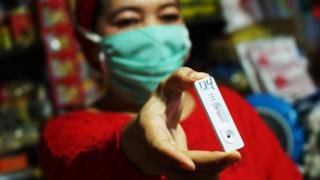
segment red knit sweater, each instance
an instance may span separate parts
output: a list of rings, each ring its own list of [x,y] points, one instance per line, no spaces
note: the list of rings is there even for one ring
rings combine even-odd
[[[120,113],[106,112],[100,112],[80,111],[67,114],[57,118],[49,122],[45,129],[40,147],[40,162],[47,180],[64,180],[68,179],[83,180],[112,180],[117,179],[121,180],[130,179],[166,179],[163,177],[149,177],[144,175],[137,170],[127,160],[122,153],[119,146],[119,134],[122,127],[130,121],[130,117]],[[221,87],[220,89],[233,118],[245,143],[245,147],[240,150],[242,157],[241,161],[221,173],[219,180],[301,180],[302,177],[293,163],[281,148],[275,137],[263,122],[252,107],[242,98],[229,89]],[[188,145],[189,149],[196,150],[220,150],[219,144],[213,132],[203,109],[193,91],[192,92],[193,96],[196,100],[196,107],[190,116],[181,123],[187,135]]]

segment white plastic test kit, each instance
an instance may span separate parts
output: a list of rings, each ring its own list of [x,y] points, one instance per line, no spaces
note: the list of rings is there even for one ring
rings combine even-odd
[[[216,83],[213,77],[208,77],[201,80],[196,81],[194,85],[198,95],[200,99],[210,121],[212,127],[224,151],[232,151],[237,150],[243,147],[244,143],[233,120],[220,92]]]

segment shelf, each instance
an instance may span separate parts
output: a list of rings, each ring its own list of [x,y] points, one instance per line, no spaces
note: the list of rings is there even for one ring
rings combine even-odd
[[[39,80],[44,78],[45,64],[45,55],[44,50],[40,41],[28,47],[22,48],[16,48],[16,49],[4,52],[0,52],[0,82],[6,81],[26,79]]]
[[[41,43],[39,42],[34,42],[36,43],[29,45],[31,46],[25,47],[13,47],[13,49],[9,50],[0,50],[0,63],[5,60],[17,58],[18,57],[27,55],[32,54],[37,51],[41,48]]]
[[[0,173],[0,179],[3,180],[8,180],[12,179],[10,180],[17,179],[31,179],[32,177],[32,169],[30,168],[27,169],[18,171],[10,173]]]

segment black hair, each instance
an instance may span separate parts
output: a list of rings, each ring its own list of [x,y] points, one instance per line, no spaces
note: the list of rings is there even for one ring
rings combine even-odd
[[[95,6],[93,11],[92,20],[91,26],[93,31],[94,31],[98,30],[96,29],[98,20],[98,17],[101,16],[102,12],[103,14],[103,9],[105,6],[105,1],[107,0],[96,0]]]

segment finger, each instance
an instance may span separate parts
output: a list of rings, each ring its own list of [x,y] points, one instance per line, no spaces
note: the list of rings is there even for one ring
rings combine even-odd
[[[182,113],[183,108],[183,104],[181,103],[181,99],[184,97],[180,97],[182,98],[175,100],[168,102],[167,101],[165,112],[166,116],[166,120],[167,126],[168,128],[174,130],[176,129],[178,124],[180,121]]]
[[[159,141],[154,143],[154,151],[156,152],[156,156],[161,164],[168,167],[175,169],[178,169],[188,171],[194,171],[196,167],[191,158],[185,154],[186,153],[182,151],[170,143],[166,141]]]
[[[169,129],[170,133],[172,136],[172,137],[176,143],[179,148],[180,149],[184,151],[187,151],[188,147],[187,146],[187,140],[186,135],[182,127],[180,126],[182,125],[178,125],[176,129]]]
[[[153,122],[149,121],[144,124],[149,128],[145,128],[145,135],[147,139],[147,141],[150,145],[151,149],[151,151],[158,160],[158,161],[166,166],[168,166],[174,168],[188,171],[192,171],[195,170],[195,165],[192,160],[184,151],[179,148],[179,146],[173,139],[165,124],[161,123],[156,123],[158,122],[162,122],[161,117],[154,116],[153,118],[152,116],[152,121]]]
[[[170,95],[170,94],[177,95],[181,95],[183,91],[193,86],[193,83],[198,80],[199,80],[208,76],[208,74],[200,72],[197,72],[187,67],[184,67],[180,68],[166,80],[160,83],[159,87],[160,91]]]
[[[199,151],[188,151],[187,153],[188,155],[193,161],[196,165],[196,170],[197,172],[208,171],[213,172],[216,174],[218,174],[228,167],[237,162],[241,159],[241,155],[240,153],[236,151],[228,152],[219,152]]]
[[[183,91],[193,86],[194,82],[197,80],[204,78],[208,76],[208,74],[194,71],[191,68],[183,67],[181,68],[180,68],[166,80],[160,83],[155,94],[158,98],[166,104],[166,109],[165,113],[167,116],[167,124],[169,128],[176,128],[180,120],[180,118],[182,110],[182,104],[181,102]]]
[[[153,157],[157,157],[158,161],[171,167],[178,169],[183,169],[188,171],[192,171],[196,168],[190,157],[185,154],[179,144],[174,141],[174,137],[178,137],[178,138],[183,140],[184,135],[178,136],[175,131],[169,131],[166,122],[166,116],[163,109],[165,109],[164,105],[158,101],[156,97],[151,97],[151,99],[146,103],[141,112],[139,116],[139,123],[142,128],[144,132],[144,136],[150,148],[152,153],[154,153]],[[182,128],[177,128],[176,131],[182,131]]]

